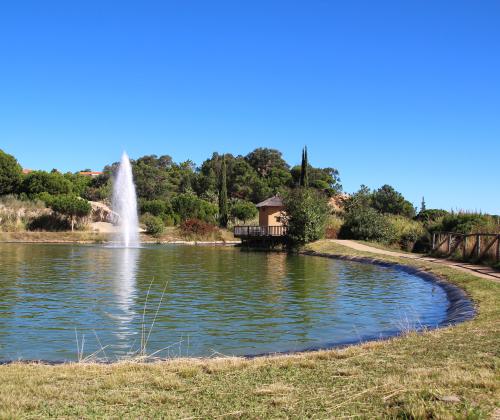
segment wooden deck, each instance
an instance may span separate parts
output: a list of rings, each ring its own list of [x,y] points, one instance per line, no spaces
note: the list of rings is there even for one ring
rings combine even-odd
[[[284,237],[286,234],[286,226],[234,226],[234,236],[237,238],[246,239],[269,238]]]

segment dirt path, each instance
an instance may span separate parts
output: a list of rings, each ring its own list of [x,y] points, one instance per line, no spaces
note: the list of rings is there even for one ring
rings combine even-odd
[[[428,257],[421,254],[406,253],[381,249],[370,246],[350,240],[338,240],[336,239],[332,241],[338,244],[360,251],[391,256],[425,261],[456,268],[458,270],[470,273],[482,278],[493,280],[500,283],[500,272],[490,267],[459,262],[443,259]]]

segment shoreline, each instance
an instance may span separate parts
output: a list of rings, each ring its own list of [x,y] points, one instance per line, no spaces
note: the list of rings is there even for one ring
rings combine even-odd
[[[275,357],[305,355],[325,351],[333,351],[374,342],[387,342],[395,338],[402,337],[409,332],[423,334],[427,332],[450,327],[474,319],[477,314],[477,309],[473,300],[467,292],[447,279],[432,272],[432,270],[419,268],[399,262],[392,262],[382,259],[364,256],[347,255],[318,252],[310,250],[303,250],[298,253],[300,255],[356,262],[363,264],[371,264],[383,267],[390,267],[416,276],[425,281],[431,282],[442,288],[446,294],[448,302],[445,319],[434,326],[425,326],[407,331],[397,330],[362,337],[337,343],[328,344],[296,350],[287,350],[276,352],[269,352],[252,355],[230,356],[221,356],[220,359],[240,359],[249,360],[263,358],[271,359]],[[0,366],[12,364],[34,364],[52,366],[74,364],[83,364],[79,361],[35,360],[0,360]],[[167,363],[180,359],[186,361],[201,362],[214,359],[206,356],[198,357],[162,358],[150,360],[146,357],[138,363],[152,364],[161,363]],[[188,241],[172,241],[163,244],[234,246],[238,243],[225,243],[221,241],[204,242]],[[132,357],[128,359],[109,361],[94,360],[86,363],[108,365],[127,363],[137,363],[138,361]],[[150,244],[159,244],[157,241]]]

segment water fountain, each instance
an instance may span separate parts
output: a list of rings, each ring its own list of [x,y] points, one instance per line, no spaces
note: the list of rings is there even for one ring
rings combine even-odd
[[[118,231],[115,240],[119,245],[127,248],[139,246],[139,231],[137,205],[135,186],[133,182],[132,168],[127,153],[123,152],[117,174],[113,185],[112,208],[119,215],[118,226]]]

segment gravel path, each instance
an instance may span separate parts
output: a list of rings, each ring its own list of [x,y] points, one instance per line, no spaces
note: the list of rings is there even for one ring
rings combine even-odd
[[[459,262],[425,256],[421,254],[399,252],[380,249],[350,240],[340,240],[336,239],[331,241],[333,242],[359,251],[369,252],[375,254],[387,255],[391,256],[425,261],[456,268],[458,270],[470,273],[482,278],[489,279],[500,283],[500,272],[490,267]]]

